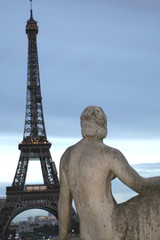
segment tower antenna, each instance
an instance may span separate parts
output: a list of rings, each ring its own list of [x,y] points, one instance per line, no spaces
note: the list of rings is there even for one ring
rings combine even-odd
[[[30,0],[30,8],[32,11],[32,0]]]
[[[32,9],[32,0],[30,0],[30,18],[32,19],[33,18]]]

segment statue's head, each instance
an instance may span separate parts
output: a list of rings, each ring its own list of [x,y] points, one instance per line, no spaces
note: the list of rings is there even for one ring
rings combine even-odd
[[[105,138],[107,134],[107,118],[104,112],[100,107],[96,106],[89,106],[85,108],[81,115],[81,121],[82,135],[84,138],[101,139]]]

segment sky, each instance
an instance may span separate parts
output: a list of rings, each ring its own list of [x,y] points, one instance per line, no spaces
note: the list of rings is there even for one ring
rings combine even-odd
[[[43,111],[48,140],[52,143],[51,151],[52,157],[56,164],[58,170],[60,157],[67,147],[75,143],[81,139],[80,116],[84,108],[89,105],[96,105],[102,107],[107,116],[108,126],[108,135],[104,142],[123,152],[130,164],[138,164],[159,163],[156,167],[160,169],[160,96],[159,92],[160,86],[160,0],[154,0],[67,0],[33,0],[33,18],[38,21],[39,31],[37,39]],[[17,147],[23,138],[26,97],[27,71],[27,54],[28,42],[25,30],[26,21],[30,18],[30,5],[29,0],[0,0],[0,80],[1,84],[0,103],[0,182],[8,182],[12,183],[18,162],[20,152]],[[30,179],[39,178],[34,171],[38,165],[32,165]],[[152,176],[154,170],[150,168],[148,175]]]

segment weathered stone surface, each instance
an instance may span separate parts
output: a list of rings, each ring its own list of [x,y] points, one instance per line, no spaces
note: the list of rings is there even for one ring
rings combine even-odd
[[[114,219],[113,224],[113,228],[114,238],[112,239],[119,240],[159,240],[160,238],[160,193],[156,193],[158,194],[152,194],[145,196],[143,196],[139,195],[135,197],[124,203],[120,204],[117,205],[113,212]]]
[[[128,163],[126,159],[120,151],[105,145],[103,141],[107,133],[107,122],[105,114],[101,108],[94,106],[88,106],[83,112],[81,116],[81,123],[83,139],[76,144],[68,148],[62,156],[60,166],[60,180],[59,217],[59,222],[60,230],[58,240],[67,240],[68,230],[72,200],[74,199],[80,222],[80,238],[72,238],[72,240],[76,239],[87,240],[160,240],[160,177],[148,178],[141,177]],[[117,204],[112,195],[111,188],[111,180],[117,177],[125,184],[139,194],[139,195],[122,204]]]

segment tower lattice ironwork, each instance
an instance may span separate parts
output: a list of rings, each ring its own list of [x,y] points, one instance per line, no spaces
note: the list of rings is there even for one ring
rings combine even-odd
[[[0,239],[6,239],[6,231],[12,219],[17,215],[25,210],[37,208],[46,210],[53,214],[58,218],[58,200],[60,187],[55,164],[52,159],[50,152],[51,143],[47,139],[43,115],[41,91],[40,84],[39,69],[36,37],[38,33],[38,27],[37,22],[33,19],[32,6],[32,0],[30,0],[31,4],[30,14],[30,18],[27,22],[26,27],[26,33],[28,37],[28,58],[27,81],[27,85],[26,108],[23,141],[19,144],[20,156],[14,179],[11,187],[7,187],[6,196],[6,200],[0,212]],[[30,160],[36,160],[40,161],[44,184],[38,185],[25,185],[28,165]],[[71,227],[76,233],[78,230],[78,220],[74,211],[72,213]]]

